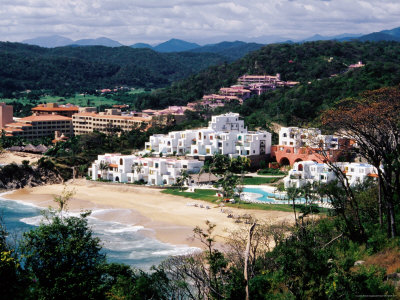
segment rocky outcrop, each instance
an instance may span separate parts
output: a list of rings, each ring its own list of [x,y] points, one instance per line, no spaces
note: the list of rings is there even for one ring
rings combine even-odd
[[[15,164],[11,164],[0,168],[0,189],[17,189],[25,187],[32,187],[46,184],[50,184],[59,183],[63,182],[63,178],[55,171],[37,167],[33,168],[28,166],[19,166]]]

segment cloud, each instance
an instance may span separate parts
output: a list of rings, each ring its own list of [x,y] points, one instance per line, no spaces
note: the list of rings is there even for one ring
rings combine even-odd
[[[238,0],[234,1],[224,0],[146,0],[52,0],[3,0],[0,9],[0,40],[19,41],[25,39],[44,35],[61,34],[72,39],[91,38],[106,36],[127,44],[138,42],[156,43],[174,37],[194,41],[209,41],[220,38],[233,40],[266,35],[277,35],[289,38],[302,38],[316,34],[331,35],[343,33],[367,33],[400,26],[400,4],[393,0],[353,0],[350,5],[348,0],[254,0],[250,1]]]

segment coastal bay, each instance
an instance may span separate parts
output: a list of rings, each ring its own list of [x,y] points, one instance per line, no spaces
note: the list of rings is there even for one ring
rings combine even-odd
[[[223,244],[231,231],[238,229],[244,225],[236,223],[220,210],[219,206],[210,206],[210,209],[200,208],[200,204],[209,205],[209,203],[161,193],[162,189],[121,184],[113,184],[88,181],[81,179],[64,185],[60,184],[48,185],[31,188],[26,188],[14,191],[2,196],[6,199],[24,201],[45,208],[50,206],[55,207],[54,196],[61,194],[64,188],[75,191],[74,195],[68,204],[69,211],[73,213],[86,210],[98,211],[103,209],[104,213],[96,214],[96,217],[105,221],[112,221],[139,226],[148,229],[145,233],[163,242],[178,245],[187,245],[191,247],[202,247],[198,241],[191,239],[193,229],[197,226],[204,228],[207,220],[217,225],[214,232],[217,241]],[[289,222],[293,221],[292,213],[277,211],[243,210],[231,208],[232,214],[250,214],[261,222],[276,223]],[[186,205],[189,203],[199,203],[198,207]]]

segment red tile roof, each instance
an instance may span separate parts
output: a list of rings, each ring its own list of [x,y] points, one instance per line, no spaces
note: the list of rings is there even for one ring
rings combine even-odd
[[[72,118],[59,115],[39,115],[37,116],[33,115],[23,118],[22,118],[18,121],[22,122],[39,121],[65,121],[72,120]]]
[[[96,118],[115,119],[127,120],[142,121],[150,121],[151,119],[151,117],[146,118],[142,117],[127,116],[115,115],[101,115],[97,113],[79,113],[74,115],[76,117],[82,116],[86,116]]]
[[[44,107],[38,106],[31,109],[33,111],[45,111],[49,112],[66,111],[74,111],[78,112],[79,110],[79,108],[77,107]]]

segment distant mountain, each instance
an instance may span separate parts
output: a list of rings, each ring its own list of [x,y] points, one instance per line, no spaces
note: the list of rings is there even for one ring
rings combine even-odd
[[[390,30],[384,30],[380,32],[382,33],[392,35],[398,37],[400,37],[400,27],[395,28]]]
[[[78,40],[70,44],[73,44],[71,45],[86,46],[101,46],[114,47],[118,47],[123,46],[122,44],[118,42],[108,38],[104,37],[99,37],[101,38],[91,39],[84,39]]]
[[[177,39],[171,39],[152,48],[158,52],[180,52],[189,50],[200,47],[197,43],[192,43]]]
[[[238,59],[242,57],[248,53],[259,49],[265,45],[254,43],[247,43],[242,41],[238,41],[230,42],[225,41],[220,43],[215,44],[211,44],[203,46],[190,50],[190,52],[203,53],[215,53],[226,57],[230,60],[234,60]]]
[[[320,41],[329,40],[351,40],[359,37],[363,35],[361,34],[351,34],[346,33],[342,34],[333,36],[324,36],[317,34],[314,35],[301,41],[302,42]]]
[[[153,48],[150,44],[144,43],[136,43],[132,45],[129,47],[134,48],[148,48],[152,49]]]
[[[70,39],[62,36],[56,35],[52,35],[50,36],[45,36],[29,39],[22,41],[22,43],[44,47],[49,48],[65,46],[70,44],[74,41]]]
[[[366,41],[371,41],[375,42],[382,41],[395,41],[400,42],[400,36],[393,36],[395,35],[388,34],[381,32],[375,32],[366,35],[360,36],[362,37],[357,38],[357,40],[365,42]]]

